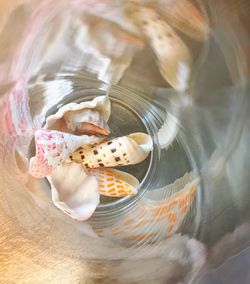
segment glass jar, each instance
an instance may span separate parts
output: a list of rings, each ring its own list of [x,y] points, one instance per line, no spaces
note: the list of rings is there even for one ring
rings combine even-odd
[[[17,236],[36,244],[36,249],[56,258],[78,261],[118,261],[127,260],[131,262],[159,257],[169,257],[169,238],[180,238],[179,233],[198,240],[208,247],[213,245],[217,240],[243,222],[248,221],[249,209],[248,173],[248,129],[247,62],[244,51],[245,31],[238,18],[238,14],[224,3],[196,3],[210,27],[210,34],[206,40],[198,42],[180,34],[194,58],[189,86],[181,91],[175,90],[160,74],[155,57],[148,44],[137,38],[127,39],[119,25],[131,32],[131,28],[119,13],[121,4],[116,1],[106,1],[102,3],[95,1],[29,1],[6,4],[6,15],[2,20],[0,30],[3,40],[0,46],[1,98],[0,102],[2,179],[1,202],[4,224],[4,237],[13,239]],[[113,106],[109,124],[114,138],[136,132],[147,132],[152,139],[154,146],[150,156],[141,164],[120,168],[136,177],[140,183],[140,189],[137,195],[122,198],[102,197],[100,203],[92,217],[87,221],[79,222],[69,218],[56,208],[51,201],[50,186],[46,178],[37,179],[29,175],[29,160],[34,154],[34,132],[44,126],[46,118],[67,103],[87,101],[102,95],[108,95]]]

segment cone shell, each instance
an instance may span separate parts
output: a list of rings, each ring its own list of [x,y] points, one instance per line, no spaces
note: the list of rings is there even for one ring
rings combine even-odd
[[[35,144],[36,152],[35,156],[30,159],[29,171],[31,175],[37,178],[42,178],[46,176],[51,175],[54,169],[59,165],[74,151],[83,145],[97,143],[101,141],[101,139],[97,137],[84,135],[80,136],[73,135],[57,131],[53,131],[42,129],[35,131]]]
[[[162,75],[167,82],[174,88],[179,91],[183,91],[187,88],[190,75],[192,59],[191,53],[186,45],[176,33],[171,26],[159,18],[158,14],[153,9],[129,3],[127,6],[127,13],[134,22],[140,27],[150,44],[157,57],[159,67]]]
[[[59,166],[53,171],[52,175],[47,178],[51,186],[52,196],[52,200],[55,206],[71,217],[79,221],[88,220],[94,212],[96,208],[99,203],[99,185],[96,178],[94,176],[88,175],[80,164],[72,163],[64,163]]]
[[[99,182],[100,194],[112,197],[122,197],[136,194],[139,187],[139,181],[133,176],[127,173],[120,171],[112,169],[88,169],[89,173],[95,176]]]
[[[148,198],[144,197],[138,205],[136,209],[127,214],[110,228],[101,230],[97,233],[102,236],[123,243],[138,243],[139,241],[154,242],[157,240],[163,240],[176,233],[190,209],[194,201],[195,195],[200,183],[199,178],[192,173],[183,175],[183,177],[177,180],[172,184],[160,189],[150,191],[148,194]],[[152,195],[154,198],[163,197],[166,193],[164,192],[174,192],[171,197],[166,200],[152,200]]]
[[[107,135],[110,133],[107,123],[111,112],[111,104],[108,96],[99,96],[92,100],[80,103],[70,103],[65,105],[58,110],[55,114],[48,116],[45,127],[46,128],[54,130],[58,130],[71,133],[72,134]]]
[[[135,133],[127,136],[116,138],[108,142],[104,142],[94,146],[86,146],[70,155],[70,159],[75,162],[82,163],[87,168],[109,167],[129,165],[140,163],[142,161],[147,157],[152,149],[153,145],[152,140],[149,135],[142,133]]]
[[[210,30],[209,26],[205,18],[196,6],[187,0],[170,1],[160,0],[158,7],[159,12],[170,25],[186,34],[189,37],[199,41],[204,41],[208,37]]]

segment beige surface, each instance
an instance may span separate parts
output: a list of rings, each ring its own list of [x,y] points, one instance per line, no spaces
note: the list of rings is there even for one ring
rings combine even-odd
[[[43,223],[38,223],[43,221],[43,217],[42,213],[32,200],[24,187],[21,186],[16,182],[12,180],[7,181],[8,174],[1,168],[0,185],[0,267],[0,283],[13,283],[17,284],[26,283],[78,283],[85,275],[86,265],[79,260],[72,259],[64,254],[70,253],[60,240],[60,233],[63,233],[61,228],[56,229],[59,224],[54,220],[48,220]],[[58,238],[58,243],[54,248],[52,243],[57,239],[54,238]],[[61,245],[63,257],[58,254]],[[14,218],[15,214],[18,214],[19,218]],[[64,233],[67,234],[67,229],[66,229]]]

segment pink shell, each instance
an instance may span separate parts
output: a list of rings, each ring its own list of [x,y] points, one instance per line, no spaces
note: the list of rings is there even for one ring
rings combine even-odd
[[[79,136],[69,134],[57,131],[53,131],[41,129],[35,132],[35,139],[36,155],[30,159],[30,174],[35,177],[42,178],[46,176],[51,175],[54,169],[59,165],[74,151],[83,145],[90,144],[98,143],[100,140],[100,138],[85,135]]]

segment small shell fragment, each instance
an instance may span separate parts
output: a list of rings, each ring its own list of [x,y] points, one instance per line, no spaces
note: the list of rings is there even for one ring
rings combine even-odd
[[[72,218],[81,221],[85,220],[91,217],[99,203],[99,186],[97,180],[94,176],[88,174],[80,164],[72,163],[64,163],[59,166],[53,171],[52,175],[47,178],[51,186],[52,194],[52,200],[55,206],[57,207]]]
[[[179,127],[179,123],[178,118],[170,113],[168,113],[166,119],[161,127],[158,132],[157,135],[159,143],[161,149],[167,149],[173,142],[176,138],[178,131]]]
[[[35,144],[36,152],[35,156],[30,159],[29,171],[31,175],[37,178],[42,178],[46,176],[51,175],[54,169],[70,156],[70,154],[81,146],[88,144],[94,144],[100,142],[102,139],[94,136],[89,136],[85,135],[79,136],[69,134],[57,131],[52,131],[44,129],[40,129],[35,131]]]
[[[94,146],[86,146],[81,149],[74,152],[71,156],[71,160],[76,162],[81,163],[87,168],[111,167],[118,166],[130,165],[139,163],[145,159],[149,154],[153,147],[152,138],[151,140],[150,136],[144,133],[135,133],[127,136],[119,137],[107,142],[103,142]]]
[[[127,173],[120,171],[112,169],[88,169],[89,173],[95,176],[99,182],[100,194],[112,197],[122,197],[131,195],[135,195],[137,193],[139,186],[139,181],[133,176]]]
[[[146,37],[155,53],[156,54],[160,71],[165,80],[174,88],[179,91],[185,91],[188,85],[191,70],[192,58],[191,54],[188,48],[171,26],[169,26],[166,22],[159,18],[158,14],[153,9],[136,5],[132,3],[128,3],[127,8],[127,13],[130,17],[140,28]]]
[[[47,117],[46,122],[45,128],[59,131],[68,132],[72,134],[107,135],[110,133],[107,123],[110,116],[111,110],[111,104],[108,96],[99,96],[90,101],[83,102],[79,103],[71,103],[67,104],[62,107],[54,114]]]

